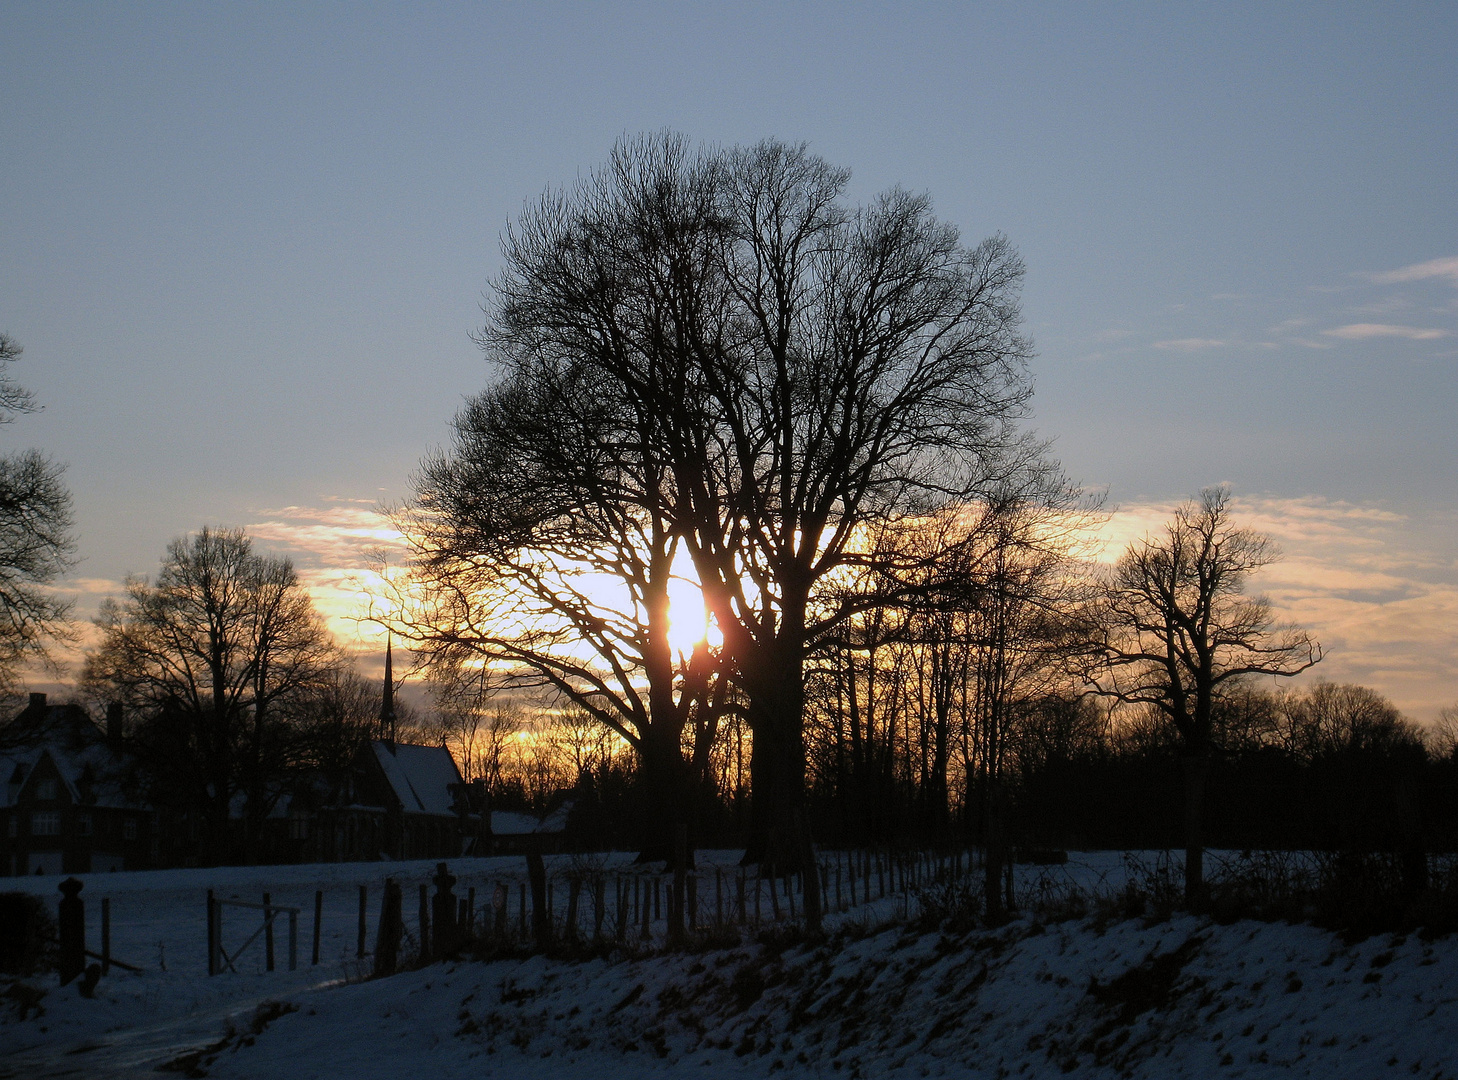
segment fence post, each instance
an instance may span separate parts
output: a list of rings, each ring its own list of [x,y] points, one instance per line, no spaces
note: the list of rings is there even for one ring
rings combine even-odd
[[[217,975],[218,961],[219,935],[220,929],[214,891],[210,888],[207,892],[207,927],[208,941],[207,968],[209,976]]]
[[[289,913],[289,970],[294,971],[297,967],[297,931],[298,913],[297,909],[290,908]]]
[[[85,885],[73,877],[69,877],[58,886],[63,897],[59,904],[59,928],[60,946],[59,969],[61,984],[64,985],[82,973],[85,967],[85,947],[84,904],[77,895]]]
[[[429,961],[431,955],[430,948],[430,916],[428,892],[428,886],[422,882],[419,886],[419,897],[418,916],[420,940],[419,945],[419,960],[422,964]]]
[[[379,977],[394,974],[397,968],[399,948],[403,925],[402,908],[402,893],[399,884],[390,878],[385,878],[374,964],[374,976]]]
[[[270,894],[266,892],[263,895],[263,913],[265,937],[266,965],[266,970],[272,973],[275,969],[275,958],[273,924]]]
[[[722,867],[716,867],[715,871],[716,891],[716,929],[722,930],[724,922]]]
[[[312,951],[311,966],[318,966],[319,960],[321,933],[322,899],[322,890],[316,890],[315,898],[312,943]]]
[[[358,888],[358,914],[357,937],[357,959],[361,959],[365,956],[366,948],[366,923],[367,885],[361,884]]]
[[[101,971],[103,975],[108,975],[111,963],[110,902],[109,898],[102,898],[101,903]]]

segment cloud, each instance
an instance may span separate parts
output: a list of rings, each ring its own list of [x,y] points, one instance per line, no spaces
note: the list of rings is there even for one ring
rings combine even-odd
[[[1359,323],[1321,331],[1325,335],[1350,340],[1357,340],[1381,337],[1396,337],[1414,340],[1432,340],[1448,336],[1448,330],[1432,328],[1417,328],[1403,325],[1368,323]]]
[[[1394,270],[1369,274],[1370,280],[1380,284],[1390,284],[1438,278],[1447,280],[1458,288],[1458,256],[1435,259]]]
[[[1222,340],[1195,338],[1183,338],[1155,342],[1153,347],[1162,349],[1182,351],[1196,351],[1204,349],[1225,347],[1226,342]]]

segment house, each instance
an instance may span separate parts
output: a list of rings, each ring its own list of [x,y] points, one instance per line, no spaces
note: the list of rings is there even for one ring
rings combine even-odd
[[[489,850],[491,854],[524,854],[528,852],[554,853],[562,850],[570,817],[577,801],[567,793],[559,793],[553,800],[554,807],[543,817],[523,812],[505,811],[490,811],[489,816],[490,829]]]
[[[158,816],[133,790],[134,761],[120,746],[121,714],[115,707],[108,712],[106,731],[102,732],[79,705],[50,706],[42,693],[31,694],[29,705],[4,728],[5,749],[0,749],[0,773],[6,782],[0,809],[0,831],[5,844],[0,874],[71,874],[150,867],[159,864]]]

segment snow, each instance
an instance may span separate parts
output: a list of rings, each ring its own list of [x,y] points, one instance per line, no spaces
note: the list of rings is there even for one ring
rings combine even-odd
[[[416,887],[435,872],[430,862],[178,870],[86,876],[89,946],[98,948],[98,899],[111,898],[114,955],[144,967],[140,975],[112,969],[90,1001],[50,977],[26,982],[43,990],[44,1016],[16,1019],[12,992],[0,1028],[0,1077],[153,1075],[157,1064],[194,1052],[197,1066],[213,1077],[393,1077],[427,1071],[437,1077],[623,1077],[653,1074],[840,1076],[1335,1077],[1409,1076],[1458,1078],[1458,941],[1385,935],[1352,945],[1311,926],[1243,922],[1224,927],[1187,915],[1163,921],[1078,919],[1041,925],[1025,917],[996,930],[920,931],[904,919],[916,905],[893,895],[830,917],[823,945],[795,945],[782,933],[728,947],[676,954],[634,939],[609,957],[576,962],[541,958],[439,964],[376,981],[361,981],[363,964],[354,958],[359,884],[367,885],[370,947],[385,875],[405,884],[407,925],[413,929]],[[210,886],[223,896],[300,907],[299,971],[287,972],[286,923],[279,921],[277,972],[265,973],[258,943],[242,956],[237,975],[206,976],[204,898]],[[1120,853],[1072,853],[1066,867],[1020,867],[1019,895],[1051,895],[1074,884],[1119,887],[1130,865]],[[478,912],[488,906],[491,884],[508,881],[514,922],[523,858],[452,860],[458,896],[474,885]],[[547,858],[549,870],[654,876],[625,855]],[[715,870],[732,883],[738,852],[700,853],[700,922],[712,918]],[[314,889],[325,892],[320,967],[308,965]],[[229,908],[224,945],[234,949],[258,913]],[[2,885],[57,898],[55,877],[15,879]]]
[[[491,811],[491,831],[494,836],[515,836],[531,834],[539,830],[541,823],[538,818],[530,814],[510,811]]]

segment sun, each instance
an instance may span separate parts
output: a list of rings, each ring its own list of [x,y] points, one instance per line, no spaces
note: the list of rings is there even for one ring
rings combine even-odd
[[[674,576],[668,584],[669,608],[668,617],[669,621],[668,636],[670,647],[675,655],[689,656],[707,637],[709,629],[708,615],[700,587],[690,579]]]

